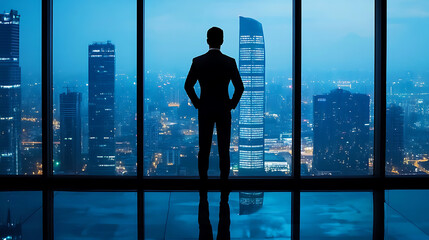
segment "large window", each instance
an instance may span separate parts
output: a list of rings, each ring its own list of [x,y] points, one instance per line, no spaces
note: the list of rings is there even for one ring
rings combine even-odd
[[[429,125],[429,88],[426,82],[429,78],[427,59],[429,48],[427,42],[429,35],[421,29],[429,23],[429,4],[425,1],[412,1],[390,0],[388,4],[388,43],[387,78],[386,96],[387,100],[386,119],[386,175],[429,175],[429,161],[428,157],[429,147],[428,129]]]
[[[136,21],[135,0],[128,0],[119,2],[114,0],[70,1],[58,1],[53,2],[54,8],[53,51],[54,55],[53,108],[53,156],[55,174],[80,175],[136,175],[136,170]]]
[[[4,0],[0,5],[0,117],[0,175],[42,175],[42,151],[41,110],[41,1],[19,0]]]
[[[374,0],[357,1],[347,0],[330,0],[326,1],[308,0],[303,0],[302,34],[302,147],[302,174],[316,176],[361,175],[372,175],[373,151],[373,136],[374,56]]]
[[[291,79],[292,69],[292,36],[292,4],[291,0],[249,1],[197,1],[191,0],[179,1],[163,1],[147,0],[145,4],[145,54],[144,133],[145,141],[144,150],[144,176],[198,176],[197,160],[198,148],[198,113],[189,100],[184,89],[185,79],[192,63],[192,59],[207,52],[206,33],[211,26],[218,26],[224,30],[224,43],[221,47],[221,52],[235,58],[244,84],[245,90],[239,105],[232,113],[232,127],[230,151],[231,159],[230,176],[286,176],[291,174],[291,161],[292,83]],[[219,157],[217,145],[213,144],[210,159],[209,176],[219,176]],[[230,83],[230,98],[234,87]],[[217,136],[215,131],[214,142]]]

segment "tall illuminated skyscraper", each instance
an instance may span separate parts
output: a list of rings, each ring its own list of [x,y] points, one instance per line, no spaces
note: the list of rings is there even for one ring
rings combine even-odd
[[[261,175],[264,171],[264,122],[265,82],[265,47],[263,31],[261,23],[253,19],[244,17],[239,17],[240,26],[239,49],[239,70],[245,89],[240,102],[239,113],[239,175]]]
[[[81,98],[82,100],[81,93],[77,92],[71,92],[67,88],[67,92],[60,94],[60,144],[61,158],[59,166],[59,170],[63,173],[70,174],[77,174],[81,173],[82,166],[81,147]]]
[[[20,153],[21,114],[21,69],[19,65],[19,34],[20,16],[16,10],[12,10],[7,13],[0,14],[0,174],[20,174],[21,170]]]
[[[97,42],[89,45],[89,57],[88,62],[89,64],[88,91],[89,104],[88,102],[89,152],[88,174],[99,175],[115,175],[115,150],[114,127],[114,99],[115,65],[115,46],[109,41],[105,42]]]

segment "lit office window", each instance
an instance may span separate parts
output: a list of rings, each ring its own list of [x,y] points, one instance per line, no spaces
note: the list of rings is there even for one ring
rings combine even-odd
[[[224,30],[224,43],[221,48],[222,53],[235,58],[245,89],[239,105],[232,113],[232,125],[230,151],[231,160],[230,176],[287,176],[291,174],[292,70],[292,1],[271,0],[267,1],[254,0],[248,1],[196,1],[192,0],[164,2],[149,0],[145,2],[145,53],[144,134],[144,176],[198,176],[198,113],[189,100],[184,89],[185,80],[191,65],[192,59],[207,52],[206,33],[210,27],[217,26]],[[209,176],[220,176],[218,146],[213,144],[211,150],[209,169]],[[232,97],[232,83],[228,93]],[[196,91],[199,96],[199,87],[197,82]],[[216,131],[212,140],[217,141]]]
[[[137,194],[134,192],[54,192],[54,235],[55,239],[112,239],[137,240]]]
[[[303,0],[302,13],[302,140],[301,150],[302,154],[301,165],[302,175],[319,176],[371,175],[373,167],[373,129],[374,116],[373,112],[374,74],[374,1],[370,0],[356,1],[346,0],[330,0],[326,1],[308,0]]]
[[[429,175],[429,161],[428,157],[429,147],[428,129],[429,125],[429,85],[425,82],[429,79],[428,60],[429,48],[428,44],[429,34],[424,30],[429,23],[429,3],[425,1],[414,1],[388,0],[388,40],[387,50],[388,54],[387,67],[387,79],[386,100],[387,104],[386,115],[386,175]]]
[[[15,0],[6,0],[1,2],[0,15],[0,119],[0,175],[42,175],[42,168],[41,161],[42,157],[41,114],[41,1]]]
[[[136,19],[135,0],[116,1],[111,0],[76,1],[53,1],[54,20],[53,28],[54,44],[53,48],[54,60],[53,102],[54,158],[54,174],[79,175],[136,175],[136,169]]]
[[[0,192],[0,239],[5,240],[24,239],[43,240],[42,208],[42,193],[33,191],[15,191],[11,192]],[[31,198],[31,202],[27,200]]]

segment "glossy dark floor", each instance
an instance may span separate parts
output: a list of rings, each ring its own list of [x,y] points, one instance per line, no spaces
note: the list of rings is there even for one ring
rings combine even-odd
[[[146,192],[144,198],[144,233],[146,239],[291,239],[291,192],[233,192],[229,193],[211,192]],[[133,192],[54,192],[54,221],[55,239],[76,240],[100,240],[110,239],[137,240],[137,194]],[[372,239],[373,225],[373,197],[371,192],[301,192],[300,225],[300,239]],[[385,239],[394,240],[422,240],[429,239],[429,190],[394,190],[385,192]],[[42,240],[42,215],[41,192],[0,192],[0,237],[5,229],[18,229],[12,226],[19,224],[23,227],[19,233],[23,239]],[[10,208],[12,225],[7,226],[7,217]]]

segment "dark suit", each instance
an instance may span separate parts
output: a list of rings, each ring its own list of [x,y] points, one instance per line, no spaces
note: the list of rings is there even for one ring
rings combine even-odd
[[[231,109],[235,109],[243,93],[244,88],[235,60],[223,54],[218,50],[210,50],[204,55],[194,58],[193,62],[185,83],[185,89],[194,106],[198,109],[199,129],[199,147],[198,162],[199,174],[201,179],[207,179],[207,175],[210,151],[214,125],[216,122],[220,163],[221,179],[227,179],[229,175],[230,163],[229,151],[231,130]],[[235,89],[232,99],[229,98],[228,87],[231,80]],[[198,80],[201,90],[200,99],[195,92],[194,86]]]

